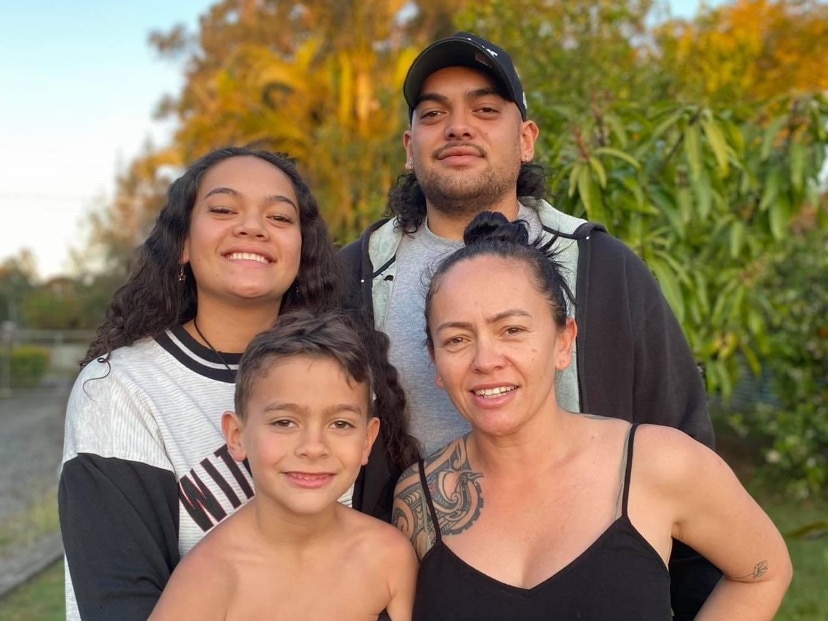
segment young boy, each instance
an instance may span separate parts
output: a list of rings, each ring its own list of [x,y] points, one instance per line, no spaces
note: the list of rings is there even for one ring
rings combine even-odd
[[[418,562],[409,541],[394,527],[345,506],[337,500],[347,497],[379,431],[380,420],[372,412],[372,379],[368,355],[358,333],[343,315],[331,314],[315,317],[305,314],[281,317],[274,328],[254,338],[241,360],[236,383],[235,412],[224,412],[221,425],[234,460],[247,461],[256,487],[255,498],[208,534],[178,565],[149,620],[153,621],[232,619],[374,621],[378,619],[410,621]]]

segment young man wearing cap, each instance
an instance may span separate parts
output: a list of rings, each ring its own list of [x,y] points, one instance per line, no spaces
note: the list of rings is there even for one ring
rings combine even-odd
[[[376,326],[390,336],[390,352],[409,401],[411,430],[429,453],[470,430],[444,392],[435,386],[435,371],[424,345],[424,295],[430,268],[462,245],[462,231],[478,212],[489,210],[529,223],[530,239],[556,240],[554,246],[575,297],[574,314],[579,328],[572,365],[556,379],[556,391],[562,406],[569,410],[676,427],[711,447],[713,435],[702,378],[683,333],[649,270],[633,252],[599,225],[561,213],[544,200],[545,180],[541,167],[531,162],[539,127],[528,118],[525,93],[509,55],[498,46],[469,33],[458,33],[429,45],[411,65],[403,87],[412,125],[404,134],[407,173],[401,176],[389,196],[389,209],[394,217],[376,222],[340,252],[354,303],[372,312]],[[688,559],[670,564],[676,619],[692,618],[719,578],[718,571],[701,558],[687,553]],[[387,473],[373,458],[358,485],[355,502],[368,512],[385,513],[387,497],[382,482]]]

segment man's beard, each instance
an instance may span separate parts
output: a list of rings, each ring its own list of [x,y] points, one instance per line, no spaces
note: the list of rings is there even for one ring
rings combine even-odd
[[[505,196],[516,197],[516,189],[517,171],[512,174],[502,170],[498,173],[489,168],[483,173],[470,173],[465,176],[461,173],[450,174],[440,174],[433,169],[422,176],[417,175],[419,184],[430,206],[450,218],[466,217],[471,218],[480,212],[490,210],[499,204]]]

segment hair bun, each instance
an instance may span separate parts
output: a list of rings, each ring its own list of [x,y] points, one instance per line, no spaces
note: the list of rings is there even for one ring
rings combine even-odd
[[[490,241],[501,241],[524,245],[528,245],[529,232],[523,221],[519,220],[511,222],[502,214],[498,212],[484,211],[475,216],[465,229],[463,238],[466,245]]]

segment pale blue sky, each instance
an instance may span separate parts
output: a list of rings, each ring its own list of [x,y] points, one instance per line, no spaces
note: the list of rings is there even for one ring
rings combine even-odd
[[[147,137],[163,144],[169,129],[152,120],[152,112],[164,93],[176,93],[181,83],[180,68],[159,60],[146,42],[150,30],[168,30],[179,22],[195,28],[199,17],[213,2],[209,0],[78,0],[62,2],[51,0],[4,0],[0,29],[0,212],[3,216],[0,231],[0,261],[27,248],[35,255],[41,276],[47,277],[66,272],[69,249],[85,238],[85,218],[103,198],[111,197],[116,171],[136,156]],[[700,2],[696,0],[670,0],[674,16],[691,16]]]

